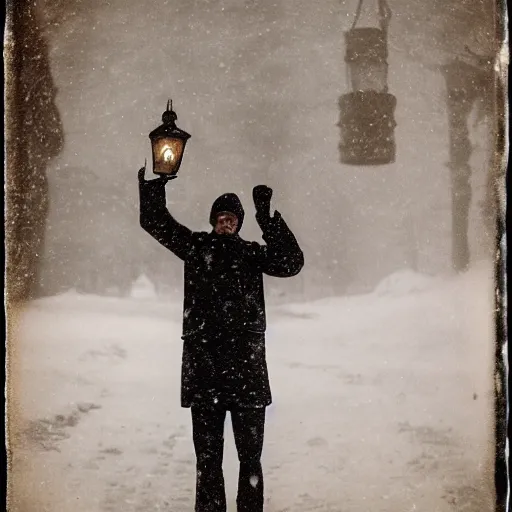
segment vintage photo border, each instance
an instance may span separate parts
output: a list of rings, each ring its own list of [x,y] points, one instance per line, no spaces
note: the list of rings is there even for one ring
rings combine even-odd
[[[494,313],[495,335],[495,363],[494,386],[495,421],[495,468],[496,512],[506,512],[510,504],[510,481],[508,455],[510,448],[509,401],[510,393],[508,387],[509,375],[508,320],[508,288],[507,281],[508,269],[507,230],[508,194],[509,124],[508,87],[509,39],[508,28],[509,20],[506,0],[497,0],[496,5],[496,38],[499,43],[499,51],[495,59],[495,97],[496,105],[494,166],[496,171],[496,248],[494,268],[495,284],[495,308]],[[16,122],[16,116],[13,110],[12,88],[16,71],[12,37],[12,11],[14,0],[7,0],[4,33],[4,130],[5,141],[4,150],[4,198],[6,206],[4,213],[4,248],[7,253],[10,239],[9,212],[8,204],[13,202],[13,189],[10,183],[12,175],[15,171],[15,165],[9,157],[13,127]],[[9,437],[14,435],[15,429],[14,410],[16,406],[10,392],[15,382],[15,377],[9,373],[10,362],[16,357],[12,330],[15,325],[17,306],[9,301],[6,291],[19,276],[8,272],[4,265],[4,312],[6,319],[5,371],[6,376],[5,399],[5,452],[8,459],[6,468],[8,472],[11,455]],[[7,481],[7,502],[13,482]]]

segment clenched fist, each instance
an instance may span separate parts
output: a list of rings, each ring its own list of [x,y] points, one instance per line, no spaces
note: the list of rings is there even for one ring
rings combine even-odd
[[[170,180],[177,176],[161,176],[158,178],[151,180],[146,180],[145,177],[146,166],[145,166],[138,170],[138,180],[140,185],[157,186],[161,186],[166,184]]]
[[[266,230],[270,224],[271,220],[270,213],[270,204],[273,192],[271,188],[267,186],[263,185],[258,185],[253,188],[253,198],[256,210],[256,219],[258,223],[263,230]]]
[[[265,185],[258,185],[253,188],[253,198],[255,205],[257,211],[263,213],[270,213],[270,204],[273,192],[271,188]]]

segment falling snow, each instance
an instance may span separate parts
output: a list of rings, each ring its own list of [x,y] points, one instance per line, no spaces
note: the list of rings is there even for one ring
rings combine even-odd
[[[341,1],[248,2],[216,0],[203,3],[170,1],[149,7],[142,2],[69,0],[56,7],[44,2],[45,33],[56,94],[45,91],[36,107],[37,76],[21,96],[31,109],[23,128],[33,131],[37,147],[26,158],[44,161],[19,202],[25,214],[49,209],[38,284],[43,298],[28,304],[22,314],[18,349],[23,432],[17,463],[27,485],[18,492],[34,499],[25,509],[83,512],[192,511],[195,468],[189,411],[180,407],[182,323],[198,317],[197,303],[182,309],[183,288],[195,282],[183,276],[183,263],[143,232],[139,222],[137,171],[152,156],[147,134],[158,125],[168,98],[173,98],[179,126],[192,134],[178,179],[167,184],[167,204],[179,221],[195,232],[209,231],[208,215],[213,199],[223,192],[237,192],[247,213],[242,238],[263,243],[250,197],[253,186],[264,182],[274,189],[272,206],[282,212],[304,251],[306,264],[300,275],[290,279],[264,279],[268,311],[266,344],[256,345],[244,364],[266,351],[274,400],[267,413],[263,462],[266,510],[380,512],[420,510],[488,512],[492,433],[492,233],[486,230],[485,209],[491,140],[489,122],[477,108],[467,124],[471,141],[472,199],[468,232],[472,258],[470,270],[462,276],[451,275],[451,198],[448,162],[449,136],[445,83],[438,67],[451,57],[465,55],[466,46],[485,57],[495,43],[489,2],[396,0],[389,35],[389,87],[397,97],[396,164],[367,169],[339,164],[338,97],[348,90],[343,34],[353,22],[355,3]],[[235,511],[238,458],[227,421],[225,468],[229,511]],[[361,22],[371,23],[375,14],[366,5]],[[203,254],[207,272],[212,270],[212,253]],[[229,365],[224,373],[236,376],[237,369]],[[45,111],[49,117],[43,122],[35,114]],[[201,337],[202,350],[211,342]],[[263,483],[251,476],[251,486]]]

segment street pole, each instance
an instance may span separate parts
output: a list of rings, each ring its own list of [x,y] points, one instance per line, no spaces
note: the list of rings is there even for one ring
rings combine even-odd
[[[441,67],[441,69],[446,81],[449,136],[449,161],[446,166],[450,169],[451,183],[452,217],[452,267],[457,272],[463,272],[469,267],[470,255],[468,238],[469,216],[472,194],[470,179],[472,174],[469,162],[472,151],[472,147],[469,135],[468,121],[476,99],[480,96],[482,84],[486,76],[481,69],[458,59],[456,59]]]

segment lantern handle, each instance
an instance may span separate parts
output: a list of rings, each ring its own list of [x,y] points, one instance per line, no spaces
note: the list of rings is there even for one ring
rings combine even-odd
[[[351,27],[351,30],[355,29],[357,23],[361,14],[362,4],[363,4],[363,0],[359,0],[356,11],[355,17],[353,23]]]

